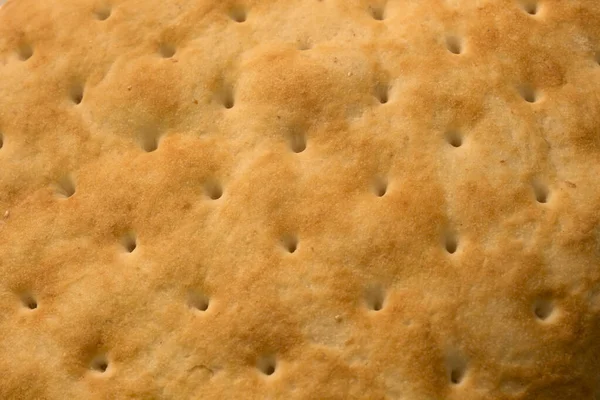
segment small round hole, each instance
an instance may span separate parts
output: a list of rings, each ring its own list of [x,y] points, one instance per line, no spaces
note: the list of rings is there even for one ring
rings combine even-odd
[[[208,309],[208,305],[209,305],[208,301],[205,302],[197,305],[196,308],[201,311],[206,311]]]
[[[73,178],[69,175],[65,175],[57,182],[56,193],[59,197],[68,198],[74,195],[76,190],[75,185]]]
[[[4,145],[4,138],[1,132],[0,135],[0,149],[2,149]]]
[[[446,135],[446,139],[448,143],[452,146],[456,148],[462,146],[463,142],[463,141],[462,137],[460,133],[456,131],[448,131]]]
[[[531,0],[523,4],[523,10],[527,13],[531,15],[535,15],[538,13],[539,9],[538,5],[535,1],[531,1]]]
[[[389,85],[380,83],[376,85],[375,92],[375,96],[381,104],[386,104],[389,100]]]
[[[157,138],[153,136],[151,137],[147,137],[143,140],[142,147],[144,151],[148,152],[152,152],[157,150],[158,148],[158,138]]]
[[[22,296],[22,302],[24,306],[25,307],[30,310],[34,310],[38,308],[38,304],[35,298],[31,295],[27,294]]]
[[[386,179],[382,178],[376,178],[373,184],[373,190],[374,194],[378,197],[383,197],[387,192],[388,188],[388,184]]]
[[[160,55],[164,58],[169,58],[173,57],[176,51],[176,49],[173,45],[167,44],[162,44],[159,49],[159,51]]]
[[[375,311],[379,311],[383,308],[385,299],[385,293],[383,289],[380,285],[372,285],[366,289],[365,296],[365,300],[367,307],[371,310]]]
[[[264,373],[267,375],[272,375],[275,371],[275,367],[274,365],[270,365],[265,368]]]
[[[548,319],[551,315],[554,309],[553,305],[551,301],[546,299],[540,299],[534,303],[533,311],[535,315],[539,320],[544,321]]]
[[[234,106],[234,99],[233,90],[230,88],[226,88],[222,94],[223,98],[223,106],[227,109],[232,109]]]
[[[452,352],[447,358],[447,366],[448,376],[450,381],[452,385],[457,385],[463,382],[466,374],[467,366],[467,362],[465,358],[461,356],[458,352]]]
[[[299,41],[297,47],[299,50],[304,51],[311,49],[312,47],[311,43],[306,40],[301,40],[303,41]]]
[[[298,240],[296,236],[292,235],[287,235],[282,238],[283,245],[287,252],[291,254],[295,252],[297,252],[296,251],[298,247]]]
[[[70,96],[73,103],[77,105],[81,104],[84,96],[84,90],[82,85],[73,85],[70,90]]]
[[[537,202],[543,204],[548,202],[549,196],[549,190],[547,186],[542,183],[538,181],[534,181],[533,184],[533,189],[535,197]]]
[[[457,251],[458,247],[458,239],[456,235],[452,233],[446,233],[445,238],[445,247],[446,251],[450,254],[454,254]]]
[[[211,199],[213,200],[217,200],[221,198],[223,194],[223,189],[221,185],[217,182],[213,181],[210,181],[205,184],[205,188],[207,196]]]
[[[527,84],[524,84],[519,87],[519,92],[521,96],[526,102],[530,103],[534,103],[538,100],[539,96],[537,92],[531,85]]]
[[[235,106],[234,91],[233,86],[229,84],[225,83],[214,93],[214,98],[216,102],[221,104],[225,109],[231,109]]]
[[[146,126],[139,130],[138,134],[139,144],[144,151],[149,152],[153,152],[157,150],[161,139],[162,134],[158,127],[154,126]]]
[[[599,66],[600,64],[600,51],[598,51],[599,52],[596,52],[595,57],[595,61]]]
[[[290,146],[291,150],[295,153],[300,153],[304,151],[306,149],[307,145],[306,139],[304,135],[303,134],[298,132],[295,132],[291,134],[290,141]]]
[[[194,291],[189,293],[188,298],[188,302],[190,307],[197,310],[202,311],[207,311],[210,302],[208,297],[202,293]]]
[[[385,17],[385,15],[384,17],[385,11],[383,7],[371,7],[370,9],[373,19],[377,20],[378,21],[383,21]]]
[[[450,374],[450,379],[453,384],[459,384],[462,380],[464,372],[465,371],[463,371],[459,369],[453,369]]]
[[[108,19],[110,17],[111,13],[111,9],[108,7],[101,7],[103,8],[98,8],[94,13],[96,17],[99,21],[104,21]]]
[[[231,19],[239,23],[244,23],[247,19],[247,14],[246,10],[242,7],[240,6],[236,6],[238,7],[234,7],[230,12],[230,15]]]
[[[276,370],[276,360],[274,356],[270,355],[262,357],[257,361],[257,368],[264,374],[268,376],[270,376],[274,374]]]
[[[123,246],[127,253],[132,253],[137,247],[137,240],[135,234],[131,232],[129,232],[122,237],[121,242]]]
[[[105,355],[99,355],[95,357],[94,358],[90,364],[90,368],[95,371],[100,373],[104,373],[108,370],[109,365],[108,361]]]
[[[33,50],[31,46],[27,44],[23,43],[18,46],[17,51],[20,60],[25,61],[32,57],[33,53]]]
[[[448,51],[449,51],[454,54],[458,55],[462,53],[462,44],[461,40],[457,37],[453,36],[448,36],[446,39],[446,44]]]

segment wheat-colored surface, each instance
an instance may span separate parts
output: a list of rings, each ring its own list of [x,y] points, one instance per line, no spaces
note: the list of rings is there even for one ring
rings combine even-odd
[[[600,55],[600,3],[595,0],[391,0],[385,1],[302,0],[240,1],[198,0],[62,1],[9,0],[0,10],[0,399],[390,399],[415,400],[528,399],[600,399]]]

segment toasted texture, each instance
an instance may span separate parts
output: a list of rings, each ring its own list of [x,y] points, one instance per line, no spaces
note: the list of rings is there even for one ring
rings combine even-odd
[[[411,400],[534,399],[600,399],[600,4],[597,0],[477,0],[243,0],[8,0],[0,9],[0,399],[388,399]]]

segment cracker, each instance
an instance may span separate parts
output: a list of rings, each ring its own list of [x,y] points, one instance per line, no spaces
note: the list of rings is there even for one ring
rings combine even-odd
[[[600,399],[600,4],[595,0],[424,0],[420,1],[272,0],[219,1],[215,0],[8,0],[0,10],[0,340],[0,397],[4,399],[400,399],[404,400],[535,399]]]

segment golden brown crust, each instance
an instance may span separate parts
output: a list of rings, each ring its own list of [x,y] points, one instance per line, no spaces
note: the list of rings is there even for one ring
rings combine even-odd
[[[9,399],[116,398],[164,399],[227,398],[460,400],[483,399],[600,399],[600,4],[595,0],[425,0],[421,1],[261,0],[239,2],[208,0],[65,0],[58,2],[10,0],[0,10],[0,353],[0,397]]]

